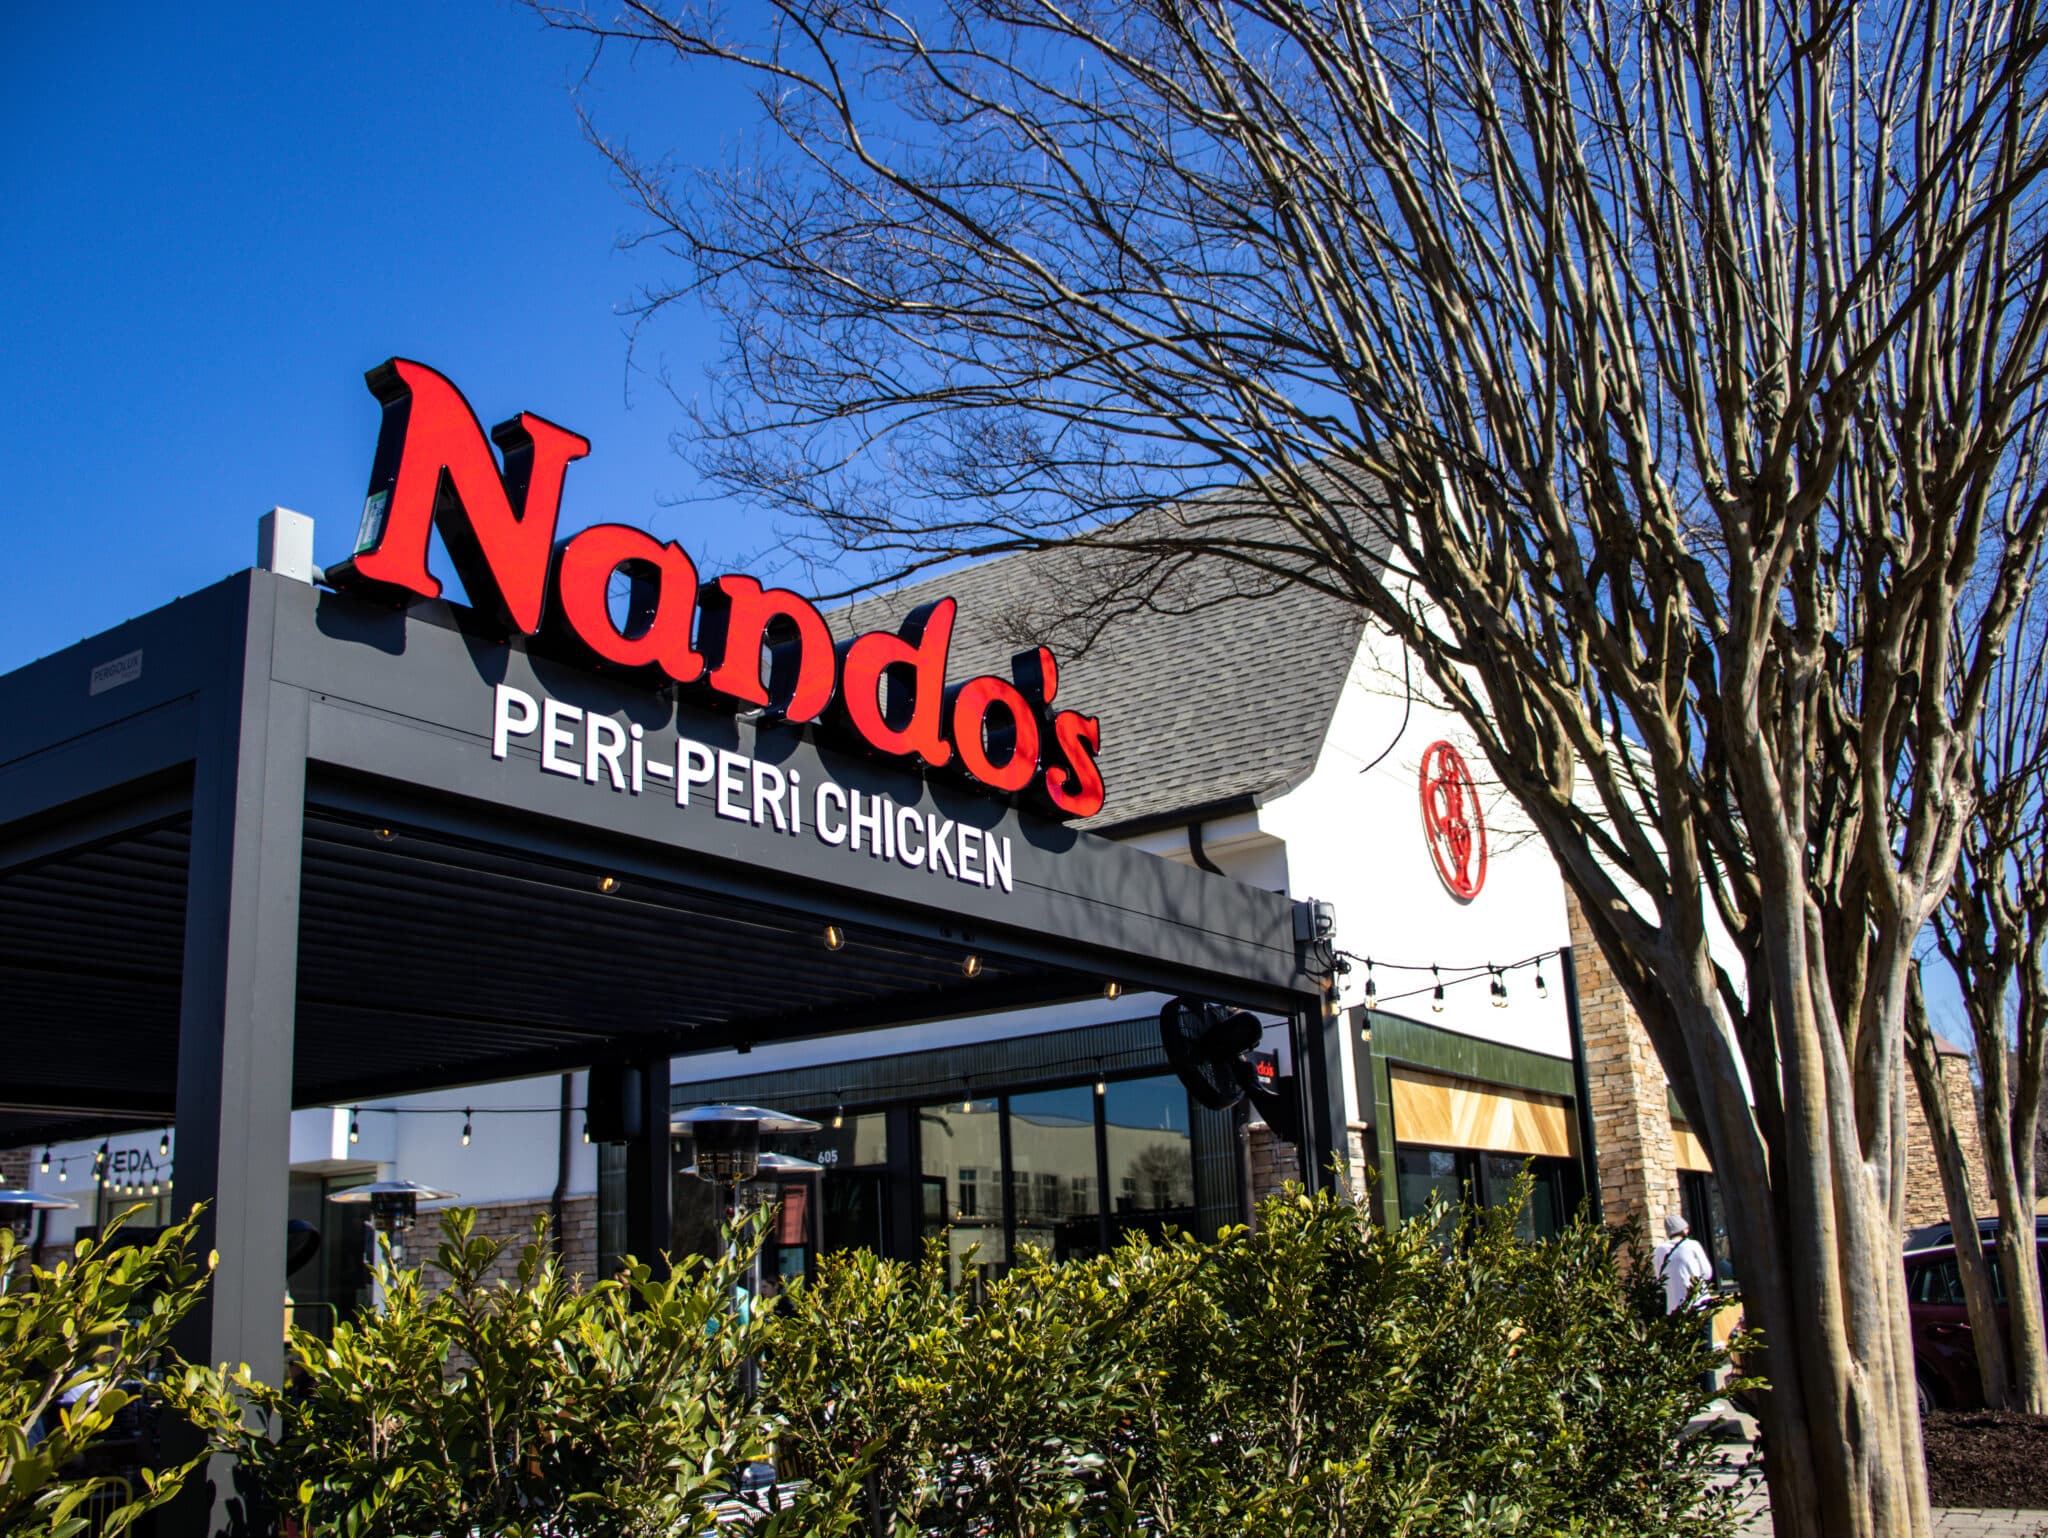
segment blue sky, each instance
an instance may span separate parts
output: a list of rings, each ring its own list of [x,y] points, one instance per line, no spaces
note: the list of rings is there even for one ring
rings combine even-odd
[[[0,159],[0,385],[1,673],[251,564],[258,515],[277,504],[315,516],[322,563],[349,553],[379,421],[362,373],[394,352],[431,364],[456,381],[487,425],[529,408],[590,437],[594,451],[567,476],[564,527],[605,519],[639,524],[681,542],[708,572],[743,565],[773,539],[762,519],[706,493],[670,443],[684,416],[654,374],[694,390],[718,337],[700,312],[675,310],[643,337],[629,369],[627,308],[644,285],[680,271],[657,249],[620,250],[640,225],[582,135],[571,100],[589,49],[501,0],[459,6],[367,0],[357,5],[13,11],[0,21]],[[690,158],[715,159],[751,117],[752,103],[715,72],[612,57],[583,98],[606,129]],[[1931,973],[1944,1026],[1956,1033],[1954,998]]]
[[[679,270],[658,252],[617,249],[638,224],[578,127],[571,96],[588,48],[508,4],[371,4],[338,7],[133,8],[115,14],[28,7],[0,20],[0,292],[0,465],[6,466],[0,673],[251,564],[257,516],[280,503],[316,517],[320,561],[346,556],[363,498],[379,414],[361,375],[394,352],[434,365],[464,389],[486,424],[530,408],[590,437],[594,451],[568,474],[565,527],[608,518],[658,529],[714,570],[739,563],[769,536],[732,504],[687,502],[699,487],[669,442],[684,416],[650,370],[694,390],[717,334],[693,309],[654,328],[629,374],[626,309],[643,283]],[[683,154],[714,156],[748,117],[749,104],[708,75],[612,58],[586,99],[606,123]]]

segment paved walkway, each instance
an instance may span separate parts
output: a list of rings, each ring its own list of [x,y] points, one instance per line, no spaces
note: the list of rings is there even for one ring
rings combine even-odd
[[[1933,1513],[1933,1532],[1936,1538],[2041,1538],[2048,1533],[2048,1511],[1984,1510],[1969,1508],[1936,1508]],[[1760,1494],[1744,1500],[1745,1518],[1737,1530],[1745,1538],[1771,1538],[1773,1528],[1766,1498]]]
[[[1965,1508],[1936,1508],[1933,1512],[1934,1538],[2048,1538],[2048,1511]],[[1750,1440],[1729,1440],[1723,1458],[1727,1481],[1747,1487],[1739,1508],[1742,1518],[1737,1530],[1744,1538],[1771,1538],[1774,1532],[1767,1494],[1762,1487],[1760,1474],[1750,1468]],[[1729,1423],[1728,1434],[1734,1436],[1736,1426],[1744,1438],[1753,1439],[1754,1425],[1719,1401],[1716,1408]]]

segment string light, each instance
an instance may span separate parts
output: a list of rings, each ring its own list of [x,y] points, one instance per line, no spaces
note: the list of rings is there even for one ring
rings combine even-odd
[[[828,951],[837,952],[845,947],[846,939],[844,930],[836,924],[828,923],[823,930],[823,942]]]
[[[831,1126],[833,1130],[840,1130],[844,1127],[845,1110],[843,1104],[837,1104],[831,1120]]]
[[[587,1146],[591,1141],[589,1118],[586,1112],[583,1119],[582,1128],[582,1142]]]
[[[1123,990],[1120,982],[1112,978],[1104,984],[1103,995],[1106,1000],[1114,1001],[1119,998]]]
[[[1495,1008],[1506,1008],[1508,1003],[1506,984],[1499,968],[1492,969],[1489,990],[1492,996],[1492,1003]]]
[[[158,1158],[168,1157],[170,1152],[170,1142],[167,1130],[160,1137],[157,1150]]]
[[[976,978],[982,970],[982,962],[978,954],[969,953],[962,959],[961,968],[963,975],[970,979]]]
[[[360,1108],[351,1108],[348,1129],[348,1142],[353,1145],[360,1141],[359,1117]]]
[[[963,1077],[963,1096],[958,1112],[963,1115],[971,1114],[973,1106],[971,1094],[971,1082]]]
[[[1431,969],[1432,973],[1437,979],[1433,990],[1431,1007],[1434,1013],[1442,1013],[1444,1008],[1445,994],[1438,969],[1433,965]]]
[[[50,1170],[52,1159],[52,1150],[46,1146],[40,1161],[40,1172],[47,1174]]]
[[[472,1136],[472,1111],[465,1107],[464,1115],[465,1119],[463,1124],[460,1141],[462,1146],[466,1147],[470,1145]]]
[[[1378,992],[1371,959],[1367,957],[1366,962],[1367,973],[1364,990],[1364,996],[1368,1008],[1375,1007],[1377,1000]]]
[[[1099,1098],[1106,1096],[1106,1080],[1099,1066],[1094,1085],[1094,1094]]]
[[[1549,992],[1540,961],[1536,969],[1534,983],[1534,991],[1539,1000],[1548,998]]]
[[[597,882],[597,889],[601,894],[608,895],[616,894],[621,889],[621,881],[616,875],[607,874],[600,877]]]

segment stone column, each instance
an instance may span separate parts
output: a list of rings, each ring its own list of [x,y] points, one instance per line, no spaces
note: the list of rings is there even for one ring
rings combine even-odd
[[[1616,1224],[1632,1217],[1642,1222],[1647,1244],[1661,1241],[1664,1215],[1681,1210],[1669,1110],[1668,1082],[1649,1038],[1585,920],[1576,898],[1567,890],[1567,902],[1577,977],[1590,1103],[1595,1132],[1602,1202],[1606,1221]]]
[[[1989,1189],[1977,1110],[1977,1093],[1972,1072],[1972,1058],[1963,1048],[1938,1039],[1939,1060],[1958,1137],[1966,1160],[1974,1211],[1979,1218],[1996,1215]],[[1948,1210],[1918,1088],[1909,1078],[1906,1109],[1907,1150],[1904,1213],[1908,1229],[1950,1220]]]

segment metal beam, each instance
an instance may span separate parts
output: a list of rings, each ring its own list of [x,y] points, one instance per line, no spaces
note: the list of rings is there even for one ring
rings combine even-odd
[[[179,1343],[189,1360],[247,1365],[262,1382],[283,1382],[282,1333],[300,857],[308,702],[301,692],[270,681],[270,605],[245,602],[246,622],[229,635],[218,680],[201,693],[202,733],[195,769],[177,1070],[179,1197],[207,1203],[199,1224],[198,1251],[218,1253],[209,1288],[181,1327]],[[171,1533],[221,1530],[230,1514],[230,1469],[216,1458],[209,1494],[182,1499],[164,1526]]]
[[[667,1276],[666,1254],[673,1248],[672,1188],[674,1176],[670,1135],[670,1062],[666,1052],[641,1059],[635,1066],[640,1137],[628,1141],[626,1233],[627,1252],[651,1267],[658,1280]]]

